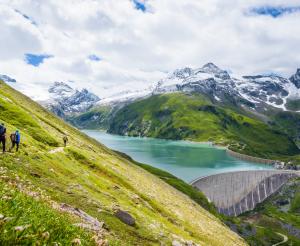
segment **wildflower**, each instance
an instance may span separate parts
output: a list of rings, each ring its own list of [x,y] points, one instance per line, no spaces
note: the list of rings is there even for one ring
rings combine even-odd
[[[46,240],[49,239],[50,235],[50,233],[49,232],[46,232],[42,233],[42,238]]]
[[[72,243],[74,245],[81,245],[81,240],[78,238],[77,238],[73,240]]]
[[[23,231],[31,226],[32,225],[26,225],[24,226],[17,226],[14,228],[16,232],[17,231],[22,232]]]

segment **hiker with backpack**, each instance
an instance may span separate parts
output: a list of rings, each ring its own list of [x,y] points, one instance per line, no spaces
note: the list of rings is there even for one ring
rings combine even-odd
[[[20,131],[18,130],[16,130],[16,132],[11,134],[10,137],[11,142],[11,146],[10,151],[16,146],[16,152],[18,152],[19,148],[19,146],[21,138]]]
[[[4,124],[3,122],[0,126],[0,142],[2,145],[2,150],[4,154],[6,150],[6,129]]]

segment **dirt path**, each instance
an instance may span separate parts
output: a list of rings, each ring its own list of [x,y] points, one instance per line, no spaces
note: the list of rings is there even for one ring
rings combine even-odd
[[[64,151],[64,147],[60,147],[56,148],[52,150],[49,151],[50,154],[54,154],[59,152],[63,152]]]
[[[288,241],[288,237],[287,236],[277,232],[275,233],[278,234],[278,235],[283,237],[283,241],[280,242],[272,245],[273,246],[277,246],[282,244]]]

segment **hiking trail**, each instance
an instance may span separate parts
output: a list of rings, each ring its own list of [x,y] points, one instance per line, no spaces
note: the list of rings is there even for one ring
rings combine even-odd
[[[55,154],[56,153],[63,152],[64,151],[64,147],[59,147],[54,149],[53,149],[48,152],[51,154]]]
[[[272,245],[273,246],[277,246],[283,244],[288,241],[288,237],[287,236],[277,232],[275,233],[278,234],[278,235],[283,237],[283,241],[280,242]]]

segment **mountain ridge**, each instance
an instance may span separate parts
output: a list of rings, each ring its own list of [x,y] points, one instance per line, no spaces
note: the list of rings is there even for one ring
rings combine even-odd
[[[39,102],[45,107],[59,116],[63,118],[67,115],[77,113],[81,113],[86,111],[93,107],[100,99],[98,96],[90,92],[84,88],[81,90],[73,89],[71,86],[64,82],[55,82],[49,87],[48,91],[51,99],[44,101]]]

